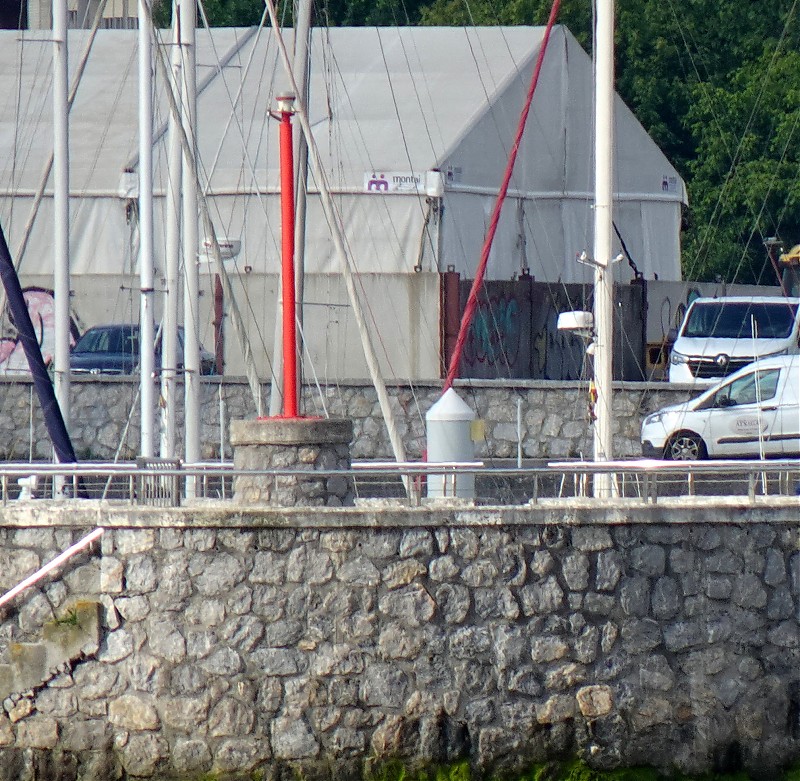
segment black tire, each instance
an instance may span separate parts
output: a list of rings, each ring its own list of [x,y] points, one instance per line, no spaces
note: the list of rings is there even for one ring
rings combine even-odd
[[[700,436],[693,432],[689,431],[680,431],[673,435],[666,444],[663,455],[665,460],[680,461],[686,461],[705,460],[708,456],[706,445]]]

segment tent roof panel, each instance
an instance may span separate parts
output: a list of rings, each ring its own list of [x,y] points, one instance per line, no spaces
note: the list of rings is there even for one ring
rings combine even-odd
[[[421,172],[468,153],[476,175],[488,186],[501,177],[509,128],[512,135],[544,28],[419,28],[315,28],[312,37],[309,115],[332,186],[360,190],[366,174],[373,170]],[[197,32],[198,85],[210,80],[198,100],[198,144],[204,169],[216,190],[243,191],[275,187],[278,181],[277,127],[267,114],[287,86],[273,34],[267,30],[217,29]],[[99,32],[71,115],[71,182],[74,192],[117,192],[122,169],[137,157],[137,31],[105,30]],[[586,186],[586,151],[583,142],[565,145],[563,137],[578,116],[589,125],[591,64],[567,30],[557,27],[526,141],[519,186],[533,189]],[[0,93],[0,172],[4,172],[5,189],[34,190],[52,145],[51,91],[51,46],[49,42],[13,31],[0,31],[0,67],[5,74],[18,73],[20,79],[5,78]],[[620,149],[632,165],[649,156],[650,166],[678,176],[628,112],[624,124],[639,128]],[[72,72],[86,43],[88,31],[73,31],[69,39]],[[160,84],[156,100],[156,129],[167,120],[168,107]],[[163,177],[165,139],[161,138],[155,156],[158,177]],[[159,31],[164,51],[168,51],[168,31]],[[217,63],[225,57],[232,58],[222,70]]]

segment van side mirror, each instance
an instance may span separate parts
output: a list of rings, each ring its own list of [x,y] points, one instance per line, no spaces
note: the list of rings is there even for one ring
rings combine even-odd
[[[677,339],[678,335],[678,328],[670,328],[667,334],[666,340],[669,345],[674,344]]]

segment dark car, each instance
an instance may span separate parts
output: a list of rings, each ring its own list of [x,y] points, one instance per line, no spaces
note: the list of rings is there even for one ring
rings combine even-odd
[[[135,373],[139,362],[139,326],[135,324],[110,324],[89,328],[76,343],[70,354],[70,369],[72,373],[83,374],[127,375]],[[210,375],[216,372],[215,356],[201,345],[200,350],[201,375]],[[183,369],[183,356],[184,334],[183,328],[178,329],[178,367]],[[155,366],[158,371],[161,363],[161,337],[156,339],[155,352]]]

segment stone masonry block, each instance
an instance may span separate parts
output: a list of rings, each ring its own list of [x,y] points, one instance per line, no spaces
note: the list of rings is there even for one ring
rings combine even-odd
[[[43,627],[43,637],[47,650],[47,660],[50,667],[55,667],[66,661],[95,654],[99,648],[100,630],[100,604],[93,601],[78,601],[64,610],[61,617]]]
[[[15,684],[18,691],[26,690],[38,685],[48,678],[47,650],[44,643],[12,643],[9,648],[11,661],[15,671]]]
[[[8,697],[9,695],[17,690],[15,683],[16,678],[14,668],[11,664],[2,664],[0,667],[0,701]]]

